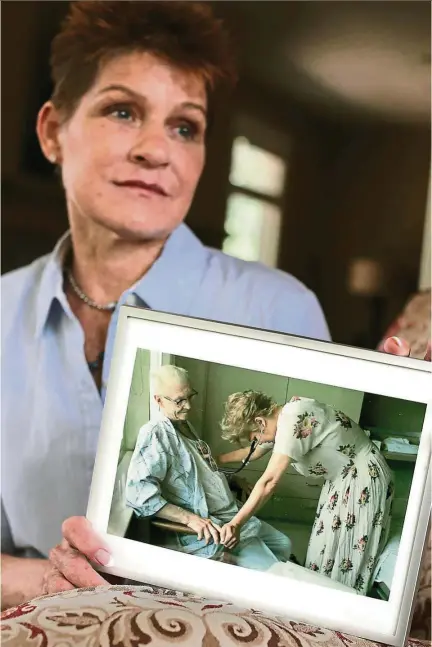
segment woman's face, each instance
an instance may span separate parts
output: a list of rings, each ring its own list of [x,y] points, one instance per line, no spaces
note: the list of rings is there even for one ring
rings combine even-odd
[[[277,429],[277,420],[279,416],[275,415],[271,417],[262,417],[260,416],[255,419],[255,421],[259,428],[259,432],[253,432],[250,438],[251,442],[254,438],[258,438],[260,442],[273,442],[275,438]]]
[[[90,220],[124,239],[137,240],[156,240],[165,238],[183,221],[190,207],[205,161],[205,139],[207,102],[204,82],[199,77],[174,69],[148,53],[133,53],[115,58],[105,64],[92,87],[82,98],[73,116],[56,130],[56,144],[71,221]],[[56,111],[51,106],[50,119],[56,118]]]

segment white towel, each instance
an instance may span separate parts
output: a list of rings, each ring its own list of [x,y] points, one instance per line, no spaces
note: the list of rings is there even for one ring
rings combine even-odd
[[[396,437],[387,437],[383,442],[383,448],[389,452],[411,454],[418,454],[418,445],[411,445],[408,439],[404,438]]]

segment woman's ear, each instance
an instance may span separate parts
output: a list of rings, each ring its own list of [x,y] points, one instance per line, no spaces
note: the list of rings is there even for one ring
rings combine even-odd
[[[261,416],[257,416],[254,420],[257,425],[258,426],[260,431],[264,431],[264,430],[266,426],[266,420],[265,418]]]
[[[57,164],[61,164],[61,149],[59,140],[60,118],[58,111],[50,100],[41,107],[37,117],[36,128],[37,137],[43,153],[50,163]]]

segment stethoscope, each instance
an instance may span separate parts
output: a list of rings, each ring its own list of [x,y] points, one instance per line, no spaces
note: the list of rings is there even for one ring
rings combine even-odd
[[[241,466],[237,468],[224,468],[218,467],[218,471],[224,474],[229,475],[233,475],[237,474],[245,468],[249,464],[250,460],[256,449],[261,443],[261,439],[264,432],[263,427],[260,430],[259,436],[252,441],[250,447],[248,454],[241,462]]]
[[[261,443],[261,439],[264,432],[264,428],[261,428],[260,431],[259,436],[252,441],[249,450],[248,455],[241,461],[241,465],[237,468],[224,468],[217,466],[217,471],[227,475],[234,475],[240,472],[249,464],[250,460],[256,449]],[[174,417],[178,420],[177,413],[175,411]]]
[[[251,444],[247,457],[241,461],[241,466],[237,468],[222,468],[218,466],[218,471],[224,474],[229,475],[233,475],[237,474],[245,468],[249,463],[253,454],[260,443],[259,439],[254,439]]]

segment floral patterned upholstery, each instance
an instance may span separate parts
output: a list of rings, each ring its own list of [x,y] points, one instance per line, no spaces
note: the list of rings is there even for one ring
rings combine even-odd
[[[379,644],[340,633],[295,622],[283,618],[270,616],[255,610],[242,608],[217,600],[210,600],[146,585],[138,586],[111,586],[76,590],[39,598],[4,612],[1,619],[2,646],[10,647],[140,647],[145,645],[167,647],[171,645],[190,647],[300,647],[375,647]],[[422,647],[429,644],[413,639],[409,641],[409,647]]]

